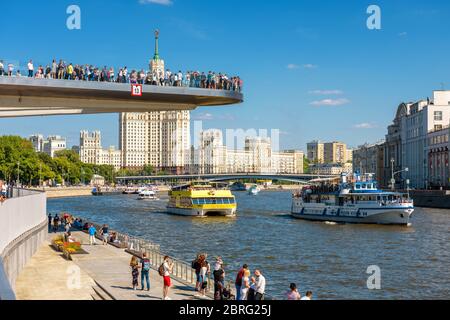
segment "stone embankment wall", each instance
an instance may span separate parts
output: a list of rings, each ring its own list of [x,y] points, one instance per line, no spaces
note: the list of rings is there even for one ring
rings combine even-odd
[[[46,211],[46,193],[27,190],[15,190],[13,197],[0,204],[0,300],[8,300],[15,299],[14,287],[17,276],[26,264],[46,238],[48,233]]]

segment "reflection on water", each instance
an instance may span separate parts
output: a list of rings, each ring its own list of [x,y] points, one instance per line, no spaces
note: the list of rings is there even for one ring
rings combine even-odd
[[[289,192],[262,192],[257,196],[249,196],[245,193],[236,193],[238,204],[238,216],[234,218],[211,217],[207,218],[192,218],[165,214],[166,197],[158,201],[137,201],[135,195],[123,196],[52,199],[48,201],[48,211],[53,212],[67,211],[93,220],[99,223],[108,223],[111,227],[160,244],[163,251],[180,259],[191,261],[197,252],[204,251],[212,255],[222,255],[228,272],[228,279],[232,279],[241,264],[248,263],[251,269],[260,268],[266,276],[268,293],[281,299],[290,282],[296,282],[302,293],[311,289],[318,299],[413,299],[450,298],[450,250],[449,246],[450,210],[417,209],[412,220],[413,226],[409,228],[390,226],[331,224],[292,219],[289,214],[291,202]],[[381,290],[368,290],[366,286],[367,277],[366,270],[370,265],[378,265],[381,269]]]

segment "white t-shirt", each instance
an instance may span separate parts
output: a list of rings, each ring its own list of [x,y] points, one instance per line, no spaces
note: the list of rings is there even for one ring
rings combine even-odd
[[[300,299],[301,300],[312,300],[307,296],[305,296]]]
[[[2,62],[0,62],[0,69],[4,69],[4,66]]]
[[[32,62],[28,63],[28,70],[34,70],[34,67],[32,63],[30,63]]]

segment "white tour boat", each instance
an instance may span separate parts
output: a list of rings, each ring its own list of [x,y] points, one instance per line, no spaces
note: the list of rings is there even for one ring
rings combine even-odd
[[[368,174],[363,177],[355,173],[355,179],[351,182],[347,182],[347,176],[343,174],[339,185],[327,185],[323,184],[316,186],[303,187],[302,191],[293,195],[292,204],[291,215],[296,218],[310,220],[344,223],[354,223],[396,225],[411,226],[410,220],[414,209],[413,201],[408,194],[404,194],[379,190],[377,186],[377,182],[372,179],[373,174]]]

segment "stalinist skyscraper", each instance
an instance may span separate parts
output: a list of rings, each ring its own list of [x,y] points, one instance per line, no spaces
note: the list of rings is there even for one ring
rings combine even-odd
[[[122,163],[124,168],[141,168],[148,164],[159,170],[163,170],[169,173],[183,173],[186,165],[187,154],[190,146],[190,111],[186,110],[180,111],[160,111],[141,113],[121,113],[119,117],[119,144],[122,151]],[[155,53],[149,64],[151,72],[160,75],[164,75],[165,66],[164,61],[160,58],[158,45],[159,37],[159,31],[155,31]]]

